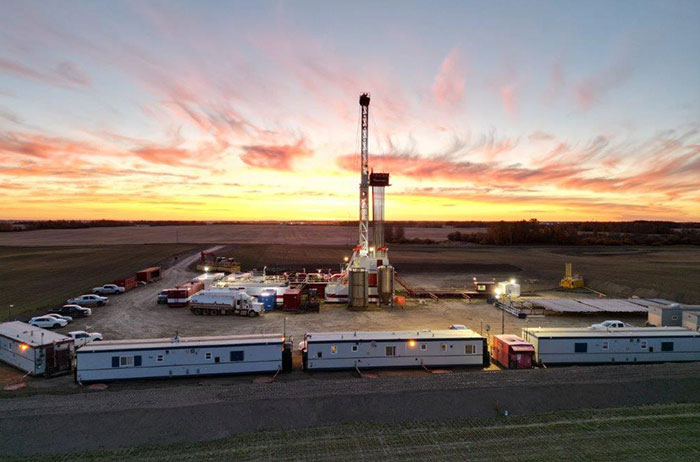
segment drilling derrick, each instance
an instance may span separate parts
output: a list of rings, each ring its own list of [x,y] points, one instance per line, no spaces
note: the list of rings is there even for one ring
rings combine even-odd
[[[370,97],[368,93],[364,93],[360,95],[359,101],[361,108],[361,172],[360,195],[359,234],[359,251],[361,255],[367,255],[369,251],[369,178],[368,155],[368,139],[369,111]]]
[[[328,282],[325,288],[325,298],[327,302],[338,302],[347,301],[351,309],[365,309],[370,302],[386,306],[393,304],[394,286],[394,269],[389,263],[387,248],[384,242],[384,216],[385,202],[384,197],[385,187],[389,185],[389,173],[370,173],[368,148],[369,132],[369,111],[370,97],[368,93],[362,93],[359,98],[361,113],[361,172],[359,214],[359,243],[354,247],[352,257],[345,257],[345,264],[337,278]],[[372,215],[373,245],[370,247],[369,231],[370,219],[369,188],[372,187]]]

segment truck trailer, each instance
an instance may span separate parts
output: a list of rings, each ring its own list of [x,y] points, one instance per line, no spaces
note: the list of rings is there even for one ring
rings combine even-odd
[[[252,317],[259,316],[265,313],[262,303],[255,301],[255,298],[247,294],[244,290],[224,288],[217,288],[204,290],[197,293],[190,298],[190,308],[193,313],[197,315],[229,315],[233,314]]]
[[[262,334],[258,335],[244,335],[147,339],[105,341],[88,344],[76,351],[76,381],[80,383],[109,381],[113,380],[223,375],[268,372],[276,372],[283,369],[291,369],[291,345],[286,342],[282,334]]]
[[[650,327],[644,328],[624,327],[611,329],[585,328],[526,328],[522,330],[522,338],[534,346],[536,363],[541,365],[570,364],[592,364],[654,362],[700,361],[700,333],[680,327]]]
[[[453,330],[381,331],[361,332],[312,332],[305,335],[302,351],[304,368],[308,370],[323,370],[365,368],[475,366],[486,367],[490,364],[486,338],[468,329]]]

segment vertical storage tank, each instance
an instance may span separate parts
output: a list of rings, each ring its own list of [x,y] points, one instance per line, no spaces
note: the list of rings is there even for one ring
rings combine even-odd
[[[348,282],[349,306],[355,308],[366,308],[368,305],[368,272],[363,268],[351,268],[348,274],[349,278]]]
[[[378,267],[378,292],[379,304],[384,305],[393,305],[393,299],[395,291],[394,288],[394,268],[390,265],[383,265]]]

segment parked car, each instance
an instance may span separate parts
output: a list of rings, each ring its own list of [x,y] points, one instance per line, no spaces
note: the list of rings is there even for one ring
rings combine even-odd
[[[48,313],[44,316],[49,316],[53,317],[57,319],[65,319],[69,323],[73,321],[73,318],[70,316],[62,315],[54,313]]]
[[[465,330],[468,328],[464,325],[460,324],[454,324],[450,326],[449,329],[454,330]]]
[[[94,341],[100,341],[104,339],[101,333],[94,332],[78,331],[73,331],[68,333],[69,336],[73,338],[75,347],[79,347]]]
[[[49,316],[38,316],[40,317],[35,317],[30,320],[29,324],[36,327],[45,328],[50,328],[65,327],[69,322],[63,319],[59,319]]]
[[[166,304],[167,302],[168,294],[168,290],[164,290],[157,294],[157,303],[160,304]]]
[[[109,298],[93,294],[85,294],[78,297],[71,299],[67,300],[67,304],[72,304],[94,306],[104,306],[108,301]]]
[[[54,309],[49,311],[49,313],[55,313],[61,315],[69,315],[73,318],[87,317],[92,315],[92,309],[84,307],[76,304],[68,304],[56,309]]]
[[[105,284],[104,286],[98,287],[93,288],[92,292],[96,294],[102,295],[109,294],[119,294],[125,292],[125,288],[119,286],[115,284]]]
[[[618,320],[607,320],[597,324],[592,324],[589,328],[600,329],[617,328],[628,327],[632,327],[631,325]]]

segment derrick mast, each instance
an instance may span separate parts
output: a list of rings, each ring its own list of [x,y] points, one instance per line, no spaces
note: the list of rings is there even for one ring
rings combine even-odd
[[[361,109],[361,174],[360,193],[359,228],[359,252],[363,255],[367,255],[369,251],[369,180],[368,149],[369,111],[370,97],[368,93],[364,93],[360,95],[359,101]]]

